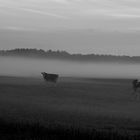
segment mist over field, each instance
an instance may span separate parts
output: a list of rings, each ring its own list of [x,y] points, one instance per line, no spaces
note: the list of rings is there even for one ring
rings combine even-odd
[[[17,76],[24,76],[29,77],[27,76],[36,77],[40,77],[40,73],[44,71],[50,73],[56,73],[60,75],[61,76],[83,77],[100,78],[139,78],[140,67],[139,64],[128,64],[124,63],[119,64],[113,63],[102,63],[88,62],[90,63],[84,62],[77,62],[65,61],[57,60],[37,59],[23,58],[13,57],[0,57],[0,75]]]

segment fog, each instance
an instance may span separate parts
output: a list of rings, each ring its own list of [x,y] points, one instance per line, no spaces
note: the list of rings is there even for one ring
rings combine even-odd
[[[123,64],[103,63],[89,63],[85,62],[82,63],[66,61],[54,60],[36,59],[22,58],[4,57],[0,57],[0,75],[3,76],[24,76],[29,77],[27,76],[34,77],[39,77],[41,76],[41,72],[53,73],[57,73],[58,74],[62,77],[66,76],[79,77],[83,77],[102,78],[140,78],[140,65],[136,64]]]

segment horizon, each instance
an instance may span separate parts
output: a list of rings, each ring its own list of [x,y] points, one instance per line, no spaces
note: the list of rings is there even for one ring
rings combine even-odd
[[[6,51],[15,51],[19,49],[20,50],[26,50],[26,49],[30,51],[31,50],[33,50],[40,51],[40,50],[45,52],[46,53],[50,51],[54,52],[58,53],[57,52],[61,53],[65,52],[69,54],[70,55],[84,55],[82,56],[89,55],[95,55],[99,56],[97,55],[102,56],[113,56],[117,57],[115,56],[122,57],[140,57],[140,56],[135,56],[123,55],[119,55],[115,54],[117,55],[113,54],[97,54],[93,52],[94,53],[71,53],[67,51],[63,50],[54,50],[50,49],[44,50],[46,49],[32,48],[14,48],[10,49],[0,49],[0,53],[2,51],[8,52]]]

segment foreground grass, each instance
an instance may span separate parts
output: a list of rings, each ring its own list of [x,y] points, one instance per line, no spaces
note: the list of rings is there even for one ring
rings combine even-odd
[[[135,100],[131,99],[131,80],[93,79],[84,79],[62,78],[55,86],[51,84],[45,83],[40,79],[32,78],[0,77],[0,140],[63,140],[61,139],[69,140],[73,140],[77,139],[84,140],[140,140],[140,112],[139,110],[140,102]]]
[[[129,135],[129,133],[121,134],[116,131],[99,131],[92,129],[94,130],[88,130],[76,129],[72,127],[68,128],[60,126],[61,125],[49,126],[43,126],[39,124],[41,123],[37,123],[19,122],[13,122],[7,121],[0,119],[0,140],[64,140],[78,140],[76,139],[85,140],[139,140],[140,138],[140,133],[135,135]]]

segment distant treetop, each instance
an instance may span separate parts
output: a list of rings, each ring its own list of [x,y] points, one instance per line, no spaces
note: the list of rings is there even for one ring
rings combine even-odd
[[[15,48],[17,49],[7,50],[0,50],[0,56],[11,56],[26,57],[39,58],[56,59],[66,60],[77,61],[85,61],[92,62],[90,61],[107,62],[136,62],[140,62],[140,57],[138,56],[132,56],[134,57],[126,56],[122,56],[106,55],[100,55],[92,53],[93,54],[71,54],[65,51],[61,51],[59,50],[55,51],[51,50],[51,49],[47,51],[40,49],[19,48]]]

